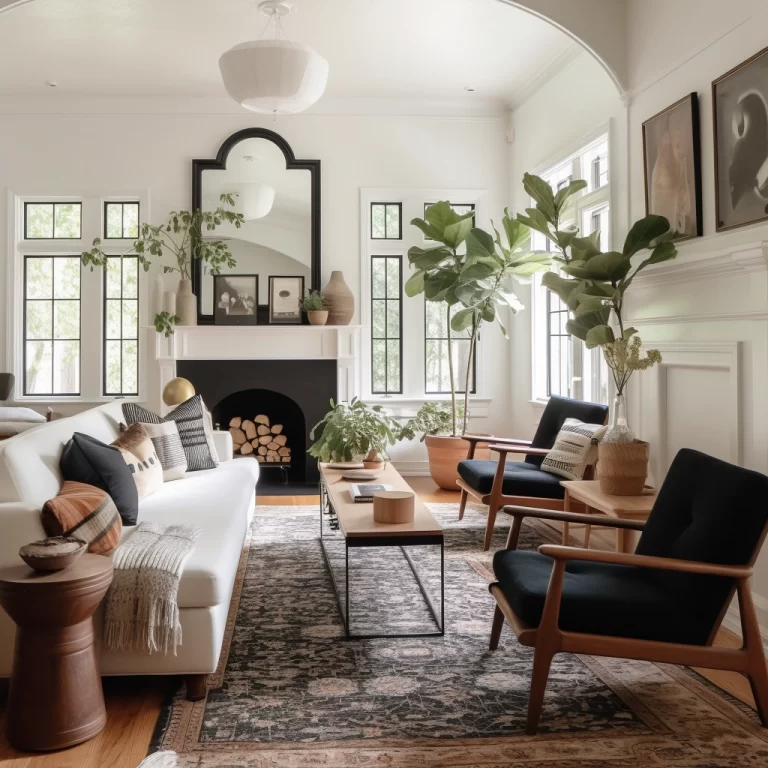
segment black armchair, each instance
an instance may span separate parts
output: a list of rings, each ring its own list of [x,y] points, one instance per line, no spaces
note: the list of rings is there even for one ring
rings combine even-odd
[[[514,518],[506,549],[494,554],[495,581],[489,588],[497,603],[489,648],[496,649],[505,618],[522,644],[535,648],[527,727],[529,735],[537,731],[551,660],[556,653],[569,652],[681,664],[741,672],[749,678],[762,725],[768,726],[768,672],[750,587],[752,568],[768,531],[768,477],[685,448],[676,456],[646,523],[517,507],[505,508]],[[643,530],[635,555],[606,552],[546,544],[536,552],[515,550],[524,517]],[[712,644],[734,593],[738,593],[743,639],[742,649],[716,648]]]
[[[461,490],[459,519],[463,518],[467,499],[470,494],[489,507],[484,544],[484,549],[489,550],[498,509],[509,504],[523,504],[531,507],[563,510],[564,490],[560,483],[563,478],[539,469],[544,457],[552,447],[566,419],[573,418],[586,423],[599,424],[607,423],[608,406],[552,396],[546,405],[533,440],[529,441],[492,437],[467,435],[463,438],[470,443],[467,459],[458,464],[459,479],[457,483]],[[477,443],[490,443],[493,450],[499,453],[499,461],[473,459]],[[521,462],[506,462],[507,453],[525,453],[525,460]]]

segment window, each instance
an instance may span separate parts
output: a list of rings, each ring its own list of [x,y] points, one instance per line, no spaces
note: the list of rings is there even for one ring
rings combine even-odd
[[[80,327],[81,272],[79,256],[27,256],[24,260],[24,395],[80,395]]]
[[[453,368],[457,392],[464,393],[468,357],[470,353],[470,338],[471,334],[469,329],[458,333],[449,328],[448,307],[444,302],[425,301],[425,393],[430,394],[450,393],[450,368],[448,364],[449,337],[453,359]],[[475,393],[476,354],[470,374],[470,393]],[[457,304],[450,308],[451,319],[461,309],[461,305]]]
[[[104,207],[104,239],[134,239],[139,237],[139,202],[116,202],[106,201]]]
[[[371,231],[370,238],[374,240],[402,240],[402,203],[371,203]]]
[[[376,394],[402,394],[402,256],[396,256],[373,256],[371,263],[371,372],[371,393]]]
[[[569,315],[567,307],[553,294],[541,285],[541,275],[536,275],[533,282],[533,395],[535,399],[545,399],[552,395],[558,395],[606,403],[608,399],[608,375],[600,350],[587,350],[581,341],[570,336],[565,329]],[[561,160],[540,174],[557,192],[574,179],[587,179],[587,189],[570,199],[562,216],[561,229],[575,224],[585,236],[599,230],[601,234],[600,244],[603,251],[610,249],[610,212],[608,168],[608,136],[602,135],[569,157]],[[552,251],[552,245],[544,235],[533,232],[532,246],[535,250]]]
[[[104,394],[108,396],[138,396],[138,319],[139,315],[138,282],[139,270],[137,256],[126,257],[117,256],[108,258],[104,273]]]
[[[27,202],[24,206],[24,239],[30,240],[43,239],[81,239],[82,204],[78,202]]]

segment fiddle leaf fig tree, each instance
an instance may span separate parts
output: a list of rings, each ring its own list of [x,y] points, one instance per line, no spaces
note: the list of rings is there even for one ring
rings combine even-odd
[[[550,262],[549,254],[530,254],[528,226],[511,217],[507,209],[501,222],[504,238],[494,226],[495,237],[473,225],[474,212],[458,214],[448,201],[441,201],[427,208],[424,219],[414,218],[411,223],[438,244],[430,248],[411,247],[408,256],[413,273],[405,285],[406,295],[413,297],[423,292],[427,301],[444,302],[447,336],[450,340],[458,333],[466,333],[469,343],[463,390],[464,398],[463,412],[467,414],[471,374],[479,329],[483,323],[497,322],[506,338],[507,332],[500,318],[500,308],[505,307],[515,314],[524,307],[512,289],[513,280],[527,281],[533,273],[545,268]],[[448,343],[448,363],[451,392],[451,414],[452,436],[458,436],[457,382],[454,369],[452,344]],[[462,419],[461,434],[466,432],[466,420]]]

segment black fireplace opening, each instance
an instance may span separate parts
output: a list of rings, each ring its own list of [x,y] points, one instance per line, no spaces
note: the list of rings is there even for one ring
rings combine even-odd
[[[283,473],[289,483],[306,483],[306,423],[302,409],[293,399],[279,392],[265,389],[249,389],[235,392],[227,396],[211,409],[214,424],[218,428],[229,431],[233,435],[234,457],[252,456],[259,460],[264,470],[273,469]]]

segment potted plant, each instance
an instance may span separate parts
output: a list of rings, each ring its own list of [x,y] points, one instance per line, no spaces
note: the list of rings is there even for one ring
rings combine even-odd
[[[649,445],[636,439],[627,422],[625,391],[631,375],[661,362],[661,353],[653,349],[642,355],[642,342],[635,328],[625,328],[623,312],[626,293],[637,274],[648,266],[676,258],[677,250],[670,238],[674,236],[668,220],[662,216],[650,215],[636,222],[628,234],[621,251],[601,252],[599,231],[582,238],[577,227],[560,228],[561,220],[566,200],[585,186],[586,182],[575,182],[555,195],[550,186],[539,177],[524,174],[524,187],[536,205],[518,218],[522,223],[546,235],[558,249],[559,255],[555,257],[561,273],[547,272],[541,282],[560,297],[570,310],[571,316],[567,324],[568,332],[583,341],[588,349],[600,347],[613,376],[615,392],[609,427],[599,446],[598,474],[603,492],[619,495],[641,494],[647,475]],[[642,251],[651,251],[638,265],[632,265],[632,258]]]
[[[529,229],[506,211],[501,222],[506,243],[494,226],[494,237],[472,224],[473,211],[463,215],[456,214],[449,202],[441,201],[427,208],[424,219],[414,219],[411,223],[439,245],[429,248],[411,247],[408,254],[410,265],[414,272],[405,285],[405,293],[412,297],[424,292],[426,300],[444,303],[448,338],[455,337],[455,333],[465,333],[470,342],[466,368],[460,372],[455,371],[452,344],[448,344],[448,365],[450,381],[450,429],[446,435],[428,434],[425,441],[429,455],[431,475],[439,487],[455,491],[458,462],[467,456],[467,443],[460,437],[466,433],[467,419],[459,420],[457,373],[463,382],[463,413],[468,413],[468,400],[478,334],[483,323],[498,322],[505,336],[507,332],[500,318],[500,308],[508,308],[513,314],[524,308],[512,289],[512,280],[527,280],[535,272],[545,268],[551,262],[548,254],[532,254],[528,249]]]
[[[364,462],[368,468],[380,468],[388,460],[387,447],[397,442],[395,435],[401,427],[380,405],[370,406],[358,398],[354,398],[348,403],[330,401],[331,409],[320,422],[313,427],[310,433],[310,438],[315,441],[308,451],[310,455],[317,458],[321,462]],[[320,430],[316,440],[315,435]]]
[[[301,309],[307,313],[310,324],[315,325],[326,325],[329,313],[323,296],[320,291],[315,290],[311,290],[300,300]]]
[[[237,264],[226,241],[206,239],[203,235],[204,231],[211,231],[226,221],[239,229],[244,221],[243,214],[234,211],[235,200],[233,194],[221,194],[219,207],[213,211],[172,211],[164,224],[158,226],[147,223],[141,224],[139,236],[125,256],[135,255],[146,273],[150,266],[149,256],[162,258],[168,253],[176,264],[163,266],[163,273],[179,272],[180,277],[177,294],[177,313],[162,312],[157,314],[154,321],[157,331],[170,335],[176,325],[195,325],[197,321],[197,300],[191,289],[192,260],[201,259],[212,276],[219,274],[223,265],[232,270]],[[95,238],[92,244],[92,249],[81,254],[82,264],[91,268],[106,266],[108,255],[102,249],[102,238]]]

